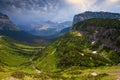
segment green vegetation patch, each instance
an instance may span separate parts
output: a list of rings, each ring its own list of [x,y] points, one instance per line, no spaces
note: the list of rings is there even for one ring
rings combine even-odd
[[[80,22],[76,23],[73,28],[74,29],[78,30],[81,28],[79,27],[93,26],[99,27],[110,28],[115,28],[119,29],[120,27],[120,21],[116,19],[110,19],[96,18],[92,18],[94,19],[90,19]]]

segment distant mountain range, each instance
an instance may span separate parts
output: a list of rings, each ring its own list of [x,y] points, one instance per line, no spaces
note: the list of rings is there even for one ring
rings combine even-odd
[[[66,28],[70,28],[72,26],[72,22],[70,21],[66,21],[61,23],[57,23],[49,21],[47,21],[40,24],[36,24],[24,25],[19,25],[21,29],[22,29],[34,35],[40,36],[44,38],[49,39],[51,38],[52,39],[59,37],[59,35],[63,34],[64,33],[66,32],[61,31]]]
[[[73,20],[73,24],[76,24],[78,22],[83,21],[87,19],[96,18],[103,18],[116,19],[120,19],[120,13],[116,13],[106,12],[96,12],[86,11],[86,12],[75,15]]]
[[[0,13],[0,35],[5,36],[7,36],[17,41],[28,43],[41,43],[41,41],[43,45],[44,39],[43,41],[40,37],[36,36],[33,35],[23,30],[22,30],[18,27],[12,22],[10,20],[7,15]]]
[[[72,23],[71,21],[67,21],[62,23],[57,23],[49,21],[45,21],[47,22],[44,22],[40,24],[36,24],[24,25],[20,25],[20,28],[34,35],[41,36],[42,38],[50,40],[55,39],[64,33],[69,32],[70,30],[70,26],[71,28]],[[89,19],[96,18],[103,18],[116,19],[120,19],[120,14],[118,13],[104,12],[96,12],[86,11],[86,12],[75,15],[73,20],[73,24],[75,24],[82,21]],[[66,29],[67,27],[67,31]]]

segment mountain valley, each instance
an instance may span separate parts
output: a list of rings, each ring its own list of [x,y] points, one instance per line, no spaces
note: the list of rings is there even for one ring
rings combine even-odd
[[[94,17],[86,18],[83,20],[79,20],[82,18],[78,16],[77,19],[78,21],[74,23],[75,16],[74,18],[72,27],[64,27],[60,30],[59,35],[59,36],[50,42],[46,39],[40,37],[42,36],[37,36],[25,31],[19,27],[18,27],[12,22],[10,20],[7,15],[0,13],[0,80],[118,80],[120,79],[119,74],[120,76],[120,20],[116,18],[106,17],[108,18],[98,17]],[[101,11],[100,13],[92,12],[92,14],[96,14],[101,15]],[[113,15],[116,16],[116,12],[115,14],[111,14]],[[54,37],[52,35],[48,35],[52,37]],[[67,23],[70,25],[72,24]],[[49,30],[48,33],[49,34]]]

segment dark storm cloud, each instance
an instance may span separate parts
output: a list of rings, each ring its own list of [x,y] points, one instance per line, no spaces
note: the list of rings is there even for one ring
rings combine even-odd
[[[61,3],[62,0],[61,1],[57,0],[0,0],[0,11],[5,13],[9,15],[13,20],[14,21],[15,19],[15,23],[17,18],[19,20],[16,22],[22,22],[22,23],[26,22],[30,23],[29,22],[35,21],[33,22],[44,20],[46,20],[47,17],[48,19],[52,17],[50,16],[53,16],[53,12],[54,14],[62,4]],[[27,19],[24,19],[25,18]]]
[[[39,10],[43,9],[43,11],[45,7],[48,9],[53,9],[53,6],[55,9],[55,7],[60,5],[58,3],[61,1],[57,0],[0,0],[0,9],[3,10],[11,10],[15,8],[13,7],[17,8],[26,9],[26,10],[37,9],[41,9]]]

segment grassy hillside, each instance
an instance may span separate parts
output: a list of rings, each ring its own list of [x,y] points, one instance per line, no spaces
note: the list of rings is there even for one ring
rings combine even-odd
[[[45,48],[41,46],[31,46],[20,43],[17,42],[8,37],[2,36],[0,36],[0,80],[3,79],[7,78],[8,77],[8,79],[8,80],[12,79],[10,78],[9,77],[15,76],[14,77],[18,76],[17,77],[21,78],[24,75],[28,75],[26,74],[33,75],[33,73],[35,74],[36,72],[34,68],[34,63],[32,61],[33,58],[39,54],[37,53],[41,50],[39,49]],[[18,79],[16,78],[15,78],[15,80]]]
[[[111,65],[115,65],[119,63],[120,61],[120,56],[119,52],[117,52],[113,49],[109,47],[104,45],[99,38],[93,43],[90,42],[88,37],[85,37],[88,35],[81,34],[80,30],[81,31],[82,31],[80,27],[86,28],[86,26],[91,26],[91,25],[96,27],[97,25],[98,27],[100,26],[106,29],[106,30],[109,29],[115,28],[119,28],[119,26],[118,26],[120,21],[116,20],[108,19],[91,19],[83,22],[81,22],[73,26],[73,30],[59,38],[58,40],[54,42],[44,49],[37,59],[36,63],[36,67],[39,69],[43,71],[52,72],[62,70],[69,68],[73,66],[78,66],[91,67],[95,67]],[[119,34],[119,32],[117,32],[110,36],[113,37]],[[86,34],[88,31],[88,33],[92,31],[89,28],[89,32],[87,29]],[[84,33],[86,29],[81,32]],[[105,36],[108,36],[108,34],[105,34]],[[89,35],[92,36],[92,35],[93,34]],[[99,28],[98,31],[100,30]],[[106,28],[107,26],[107,29]]]
[[[35,54],[36,49],[35,51],[35,47],[30,47],[29,45],[29,47],[25,45],[21,44],[19,44],[10,39],[11,38],[1,36],[0,39],[0,63],[7,66],[19,66],[24,63],[27,62],[28,62],[29,58],[33,55],[34,52]]]
[[[96,45],[91,45],[87,40],[85,37],[79,37],[77,32],[70,32],[70,33],[65,35],[50,45],[42,51],[42,53],[37,60],[36,64],[37,68],[44,71],[49,71],[47,72],[51,71],[62,70],[73,66],[77,66],[94,67],[103,66],[107,65],[111,65],[116,64],[120,62],[120,57],[117,52],[116,52],[109,48],[105,47],[100,47],[98,43],[94,44]],[[97,53],[93,53],[93,50],[90,49],[93,47],[99,47]]]
[[[0,71],[0,79],[4,79],[11,80],[9,79],[16,80],[115,80],[120,79],[119,74],[120,76],[119,71],[120,73],[120,66],[110,66],[100,67],[94,68],[90,68],[80,67],[74,66],[72,67],[67,69],[63,71],[51,73],[47,73],[43,72],[39,74],[29,69],[23,69],[17,70],[13,69],[11,70],[6,70],[3,72]]]
[[[8,36],[9,37],[19,42],[20,42],[31,45],[39,45],[44,46],[48,44],[49,42],[47,40],[43,40],[41,37],[32,35],[26,32],[21,30],[17,31],[4,30],[0,30],[0,35]]]

